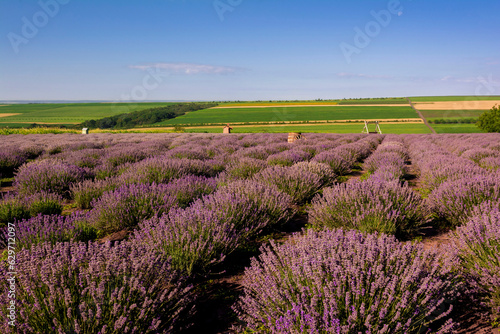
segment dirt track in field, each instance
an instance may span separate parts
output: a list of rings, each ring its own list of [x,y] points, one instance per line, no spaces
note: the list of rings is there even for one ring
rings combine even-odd
[[[400,107],[409,106],[409,104],[354,104],[350,105],[332,104],[323,104],[325,105],[320,104],[310,105],[305,104],[303,105],[259,105],[251,106],[253,105],[243,106],[234,106],[214,107],[209,109],[237,109],[260,108],[276,108],[309,107]]]
[[[414,105],[416,109],[423,110],[487,110],[491,108],[496,105],[500,105],[500,100],[493,100],[489,101],[460,101],[438,102],[415,102]]]
[[[20,113],[0,113],[0,118],[5,117],[20,115]]]

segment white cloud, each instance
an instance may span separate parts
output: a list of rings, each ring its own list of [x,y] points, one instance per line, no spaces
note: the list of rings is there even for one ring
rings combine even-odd
[[[391,79],[394,77],[382,75],[378,75],[360,74],[344,72],[340,72],[340,73],[335,74],[340,77],[351,78],[359,78],[378,79]]]
[[[201,64],[185,63],[150,63],[152,64],[136,65],[132,65],[128,67],[135,69],[145,70],[152,69],[158,69],[163,70],[169,73],[176,74],[184,74],[188,75],[203,74],[227,74],[234,73],[240,70],[240,69],[234,67],[222,66],[205,65]]]

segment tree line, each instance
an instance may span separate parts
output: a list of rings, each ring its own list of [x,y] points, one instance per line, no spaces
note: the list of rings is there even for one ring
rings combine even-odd
[[[169,105],[162,107],[158,107],[141,110],[117,115],[95,120],[88,120],[76,126],[76,128],[86,127],[87,128],[114,129],[118,129],[133,128],[137,126],[154,124],[183,115],[187,112],[190,112],[205,109],[217,106],[217,103],[179,103],[177,104]]]

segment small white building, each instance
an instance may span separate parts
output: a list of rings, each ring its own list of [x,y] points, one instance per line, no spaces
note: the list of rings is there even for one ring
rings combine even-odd
[[[83,128],[82,130],[82,134],[88,134],[89,133],[89,129],[87,128]]]

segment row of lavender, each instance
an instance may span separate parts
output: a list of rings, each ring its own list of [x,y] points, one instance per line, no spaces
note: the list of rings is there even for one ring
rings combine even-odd
[[[480,301],[489,307],[497,325],[500,317],[500,139],[497,133],[484,135],[450,135],[444,138],[419,138],[420,144],[428,146],[424,153],[423,146],[413,145],[413,152],[416,156],[420,155],[419,164],[420,175],[424,183],[424,193],[428,194],[431,207],[437,218],[447,226],[457,227],[451,250],[457,256],[459,263],[477,294],[484,296]]]
[[[16,187],[20,195],[74,197],[80,208],[91,209],[71,216],[38,217],[18,223],[18,233],[26,248],[33,246],[32,250],[23,252],[20,258],[37,263],[31,270],[37,272],[45,268],[44,276],[32,275],[22,282],[29,301],[40,306],[36,311],[39,316],[26,325],[24,332],[42,332],[48,318],[54,330],[81,332],[165,332],[184,325],[179,320],[190,313],[196,295],[186,275],[202,275],[237,247],[263,230],[279,226],[290,219],[296,206],[308,202],[319,191],[308,210],[311,224],[316,227],[356,229],[366,232],[383,232],[406,238],[416,233],[435,211],[429,211],[428,202],[402,182],[405,176],[409,159],[416,161],[412,145],[426,137],[386,136],[381,146],[379,136],[307,136],[308,140],[289,145],[279,136],[264,135],[260,136],[197,137],[179,136],[160,141],[137,143],[77,143],[73,145],[46,149],[39,160],[22,167],[16,175]],[[271,244],[247,271],[244,282],[245,294],[235,308],[248,331],[285,333],[370,331],[375,332],[416,332],[432,323],[444,332],[454,325],[448,316],[451,309],[443,303],[455,299],[463,282],[458,279],[464,271],[466,262],[445,261],[438,254],[425,252],[421,246],[402,243],[393,238],[326,229],[323,233],[310,231],[281,246]],[[59,289],[92,286],[115,287],[110,290],[88,289],[84,304],[78,294],[66,293],[64,300],[44,300],[43,294],[31,296],[40,282],[60,281]],[[96,235],[110,233],[126,228],[133,230],[130,240],[121,244],[120,249],[91,243],[85,246],[74,241],[95,239]],[[367,172],[360,180],[334,185],[335,176],[349,173],[356,163],[368,157],[363,166]],[[68,167],[79,168],[72,187],[56,182]],[[144,253],[147,262],[118,261],[115,250],[125,258]],[[68,271],[86,276],[86,281],[65,280]],[[127,277],[136,272],[140,282],[128,280],[118,283],[110,277]],[[161,279],[145,263],[157,264],[165,274]],[[103,306],[101,300],[113,300],[113,311]],[[164,288],[146,293],[151,285]],[[6,202],[15,203],[18,196],[12,195]],[[48,283],[43,289],[57,289]],[[484,248],[495,251],[493,243]],[[161,291],[163,298],[152,298]],[[476,278],[478,272],[467,271]],[[68,245],[59,242],[72,240]]]

